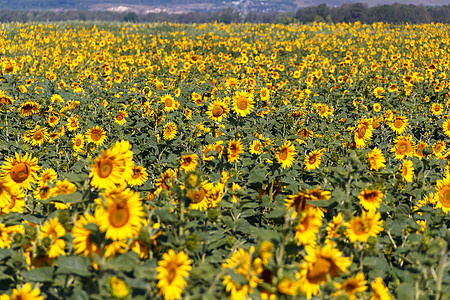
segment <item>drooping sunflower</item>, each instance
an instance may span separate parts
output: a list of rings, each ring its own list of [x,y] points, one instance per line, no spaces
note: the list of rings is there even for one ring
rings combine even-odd
[[[334,277],[346,271],[352,261],[347,257],[343,257],[341,252],[330,245],[325,245],[324,247],[318,246],[314,248],[310,246],[305,247],[308,254],[304,258],[304,262],[299,265],[300,269],[300,272],[296,274],[301,292],[305,294],[308,299],[318,294],[320,290],[320,285],[325,283],[329,277]]]
[[[46,200],[50,198],[51,194],[51,189],[47,183],[43,184],[40,183],[38,187],[33,192],[34,198],[37,200]]]
[[[94,159],[94,163],[91,167],[91,171],[89,176],[91,179],[91,185],[96,188],[114,188],[118,184],[128,180],[132,176],[134,163],[133,162],[133,154],[130,143],[122,140],[115,143],[113,147],[106,150],[102,150],[101,155]]]
[[[341,236],[339,232],[338,231],[338,227],[342,225],[343,223],[342,213],[340,211],[337,216],[333,216],[333,218],[331,222],[329,222],[326,228],[327,235],[326,236],[327,240],[331,239],[329,238],[337,237]]]
[[[249,93],[245,91],[238,91],[234,93],[233,98],[233,108],[234,112],[240,116],[244,117],[248,115],[253,111],[254,107],[254,105],[253,94]]]
[[[44,300],[44,296],[41,296],[41,292],[39,288],[32,289],[31,284],[29,283],[25,283],[27,284],[21,286],[18,288],[14,288],[12,293],[10,297],[6,299],[13,300],[31,299],[34,300]]]
[[[386,161],[381,150],[376,147],[375,148],[371,150],[368,154],[368,159],[370,167],[370,170],[373,170],[378,171],[380,168],[385,167],[385,163]]]
[[[376,213],[375,211],[368,211],[370,212],[363,211],[361,216],[354,217],[348,222],[344,224],[347,228],[345,232],[346,237],[352,242],[361,241],[359,242],[363,243],[367,242],[368,238],[372,236],[374,237],[384,229],[381,226],[383,222],[380,218],[381,218],[380,213]]]
[[[163,259],[158,262],[158,266],[156,270],[158,274],[157,276],[158,282],[157,286],[159,289],[159,294],[164,297],[165,300],[177,299],[181,297],[183,290],[187,284],[185,278],[189,276],[189,272],[192,268],[191,263],[187,255],[182,251],[177,254],[170,248],[168,252],[163,254]]]
[[[318,168],[322,160],[323,149],[319,149],[321,150],[314,150],[311,152],[306,156],[304,161],[305,165],[305,169],[308,171]]]
[[[85,136],[86,140],[88,143],[91,142],[98,146],[104,145],[103,144],[107,138],[106,135],[106,131],[102,128],[100,128],[97,124],[96,126],[91,128],[86,131]]]
[[[322,217],[318,214],[317,214],[315,210],[311,208],[308,208],[301,212],[301,216],[299,221],[296,227],[295,237],[298,246],[303,245],[316,245],[317,235],[322,224]]]
[[[197,167],[198,163],[198,157],[196,153],[192,154],[183,155],[180,160],[180,167],[185,173],[192,171]]]
[[[146,182],[148,178],[148,173],[146,168],[142,166],[139,166],[135,165],[132,169],[133,173],[127,182],[131,185],[129,186],[140,186]]]
[[[253,140],[249,147],[249,152],[252,154],[258,155],[261,154],[263,146],[260,140]]]
[[[222,119],[227,116],[225,114],[229,113],[229,109],[226,103],[221,100],[217,99],[210,104],[206,113],[207,114],[209,119],[213,121],[222,122]]]
[[[128,238],[132,238],[138,234],[142,224],[144,215],[142,204],[138,193],[124,186],[120,186],[113,189],[107,190],[103,195],[105,200],[103,206],[97,206],[95,213],[95,218],[99,227],[100,231],[105,232],[106,238],[116,241],[124,240]]]
[[[448,213],[450,210],[450,177],[445,177],[444,179],[436,181],[436,187],[435,185],[437,197],[437,201],[435,201],[434,206],[436,208],[440,208],[442,209],[444,213]]]
[[[407,118],[403,116],[395,116],[392,121],[388,123],[389,127],[396,133],[398,134],[402,134],[405,131],[409,124]]]
[[[175,138],[177,131],[177,127],[175,123],[171,122],[168,123],[163,126],[163,136],[164,140],[171,140]]]
[[[378,208],[379,208],[382,201],[384,195],[380,191],[366,188],[362,191],[358,197],[360,203],[363,207],[365,209],[369,211],[374,211]]]
[[[244,151],[243,145],[240,139],[237,140],[233,139],[229,141],[227,149],[227,157],[229,162],[232,163],[237,162],[239,159],[239,157]]]
[[[407,182],[412,182],[414,173],[413,162],[409,160],[404,160],[401,168],[401,172],[404,180]]]
[[[399,136],[394,140],[394,144],[395,143],[393,148],[391,148],[391,152],[395,152],[395,158],[398,159],[404,159],[405,157],[409,157],[413,155],[414,151],[414,146],[415,146],[411,136]]]
[[[371,284],[372,291],[370,296],[370,300],[391,300],[391,298],[389,294],[389,290],[385,285],[383,279],[380,277],[378,277]]]
[[[292,145],[290,141],[288,141],[282,146],[281,146],[275,155],[277,162],[281,164],[283,169],[292,167],[292,165],[295,159],[295,152],[296,150],[294,145]]]
[[[214,151],[214,145],[210,144],[203,146],[202,155],[203,161],[210,161],[214,159],[214,155],[210,154],[213,153],[210,151]]]
[[[354,300],[361,299],[362,293],[368,289],[367,282],[365,278],[364,273],[358,272],[356,276],[346,279],[342,284],[334,283],[335,287],[339,290],[331,295],[334,297],[338,297],[340,295],[345,294],[350,300]]]
[[[27,190],[31,189],[31,183],[36,181],[37,176],[37,172],[40,168],[38,165],[38,158],[33,158],[31,154],[27,153],[23,156],[16,152],[14,157],[10,157],[6,159],[6,161],[0,168],[3,173],[2,176],[6,182],[13,183]]]
[[[160,103],[163,103],[164,105],[164,109],[166,112],[170,112],[174,111],[179,108],[180,103],[176,100],[170,94],[166,94],[162,97],[161,98]]]
[[[40,104],[34,101],[28,101],[24,102],[19,106],[18,111],[24,116],[30,116],[37,113],[41,107]]]

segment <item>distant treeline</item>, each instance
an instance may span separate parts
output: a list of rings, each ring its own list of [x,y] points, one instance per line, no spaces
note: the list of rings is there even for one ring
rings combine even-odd
[[[164,12],[159,13],[139,14],[132,12],[121,13],[104,11],[82,11],[78,10],[62,11],[44,11],[0,10],[0,22],[48,22],[78,20],[91,21],[140,22],[203,23],[213,22],[234,23],[281,23],[285,24],[292,23],[307,23],[315,21],[334,23],[345,22],[349,23],[353,22],[372,23],[376,22],[393,23],[408,23],[412,24],[423,23],[450,23],[450,5],[432,7],[398,4],[369,7],[365,4],[358,3],[354,4],[344,4],[338,7],[330,7],[324,4],[304,8],[291,13],[269,12],[251,12],[245,15],[239,11],[231,8],[218,12],[192,12],[181,14],[171,14]]]

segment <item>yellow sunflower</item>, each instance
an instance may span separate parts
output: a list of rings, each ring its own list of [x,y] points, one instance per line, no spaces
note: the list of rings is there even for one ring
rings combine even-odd
[[[239,160],[239,156],[244,153],[244,150],[243,145],[240,139],[237,140],[233,139],[229,141],[227,149],[227,157],[229,162],[232,163],[236,162]]]
[[[412,182],[414,173],[413,162],[409,160],[404,160],[401,168],[401,172],[404,180],[407,182]]]
[[[177,127],[175,123],[171,122],[168,123],[163,126],[163,138],[166,140],[171,140],[175,138],[177,131]]]
[[[76,221],[75,225],[72,229],[72,236],[74,237],[73,241],[73,245],[75,252],[75,254],[80,255],[87,257],[93,258],[94,253],[101,256],[101,249],[99,246],[91,237],[92,232],[84,226],[91,223],[96,225],[96,219],[91,214],[85,213]]]
[[[109,280],[109,286],[111,294],[112,295],[114,299],[122,299],[126,298],[129,294],[130,293],[130,289],[124,281],[115,276],[112,276]]]
[[[46,237],[51,238],[51,242],[50,246],[47,251],[48,257],[52,259],[57,257],[61,255],[66,255],[64,250],[66,245],[64,240],[60,238],[66,234],[65,228],[64,228],[57,218],[55,218],[47,221],[43,224],[40,230],[40,236],[39,236],[41,240],[45,240]]]
[[[180,103],[176,100],[169,94],[165,94],[161,99],[160,102],[164,104],[164,109],[166,112],[170,112],[174,111],[179,108]]]
[[[389,126],[394,132],[398,134],[402,134],[406,129],[409,124],[408,125],[408,120],[406,117],[402,116],[395,116],[392,121],[388,123]]]
[[[205,210],[209,208],[210,206],[210,202],[209,195],[214,186],[213,185],[212,183],[208,183],[205,179],[205,181],[201,182],[198,186],[193,188],[187,189],[186,196],[191,200],[190,207],[191,209],[200,210]]]
[[[49,135],[46,127],[42,127],[41,129],[40,125],[36,125],[36,128],[31,130],[26,133],[28,133],[29,141],[33,146],[41,146],[41,145],[49,140]]]
[[[417,145],[414,154],[414,156],[420,159],[422,159],[424,157],[423,150],[425,147],[428,147],[428,144],[426,142],[420,141]]]
[[[47,120],[49,125],[52,127],[54,127],[59,123],[60,119],[60,118],[59,114],[58,114],[54,112],[55,113],[53,113],[49,116]]]
[[[330,245],[325,245],[324,247],[318,246],[314,248],[310,246],[305,247],[308,254],[304,258],[304,262],[298,266],[300,267],[300,272],[296,274],[301,292],[305,294],[308,299],[318,294],[320,290],[320,285],[325,283],[329,278],[335,277],[344,272],[346,272],[351,263],[351,258],[343,257],[341,252]]]
[[[443,122],[442,126],[445,136],[446,134],[449,138],[450,136],[450,119],[447,119]]]
[[[244,117],[251,113],[253,111],[254,105],[253,94],[249,93],[245,91],[237,91],[233,96],[233,108],[234,112],[240,116]]]
[[[354,138],[356,145],[357,148],[365,148],[366,146],[366,141],[370,140],[372,138],[373,134],[373,127],[372,123],[370,119],[364,119],[360,120],[356,129],[354,133]]]
[[[380,168],[385,167],[385,163],[386,161],[381,150],[376,147],[370,151],[368,155],[368,159],[370,167],[370,170],[373,170],[378,171]]]
[[[443,105],[439,103],[433,103],[431,106],[430,111],[431,109],[432,114],[437,116],[438,115],[442,114],[443,112]]]
[[[85,136],[86,139],[88,143],[91,142],[98,146],[102,146],[105,141],[107,137],[106,136],[106,131],[98,126],[96,126],[91,128],[86,131]]]
[[[128,180],[132,176],[134,163],[133,162],[133,154],[130,143],[122,140],[115,143],[113,147],[106,150],[102,150],[101,155],[94,159],[94,163],[91,167],[90,177],[91,179],[91,185],[96,188],[114,188],[118,184]]]
[[[85,142],[85,138],[83,134],[79,133],[77,133],[73,139],[72,137],[73,149],[74,151],[81,152],[84,146]]]
[[[375,211],[368,211],[370,212],[363,211],[362,216],[357,216],[353,218],[348,222],[344,224],[347,228],[345,232],[346,237],[352,242],[358,241],[362,243],[366,243],[369,237],[374,237],[383,230],[382,225],[383,221],[379,219],[381,218],[380,213],[375,213]]]
[[[450,210],[450,177],[445,177],[444,179],[440,180],[439,179],[436,183],[435,189],[436,187],[437,200],[434,204],[435,209],[436,208],[440,208],[442,209],[444,213],[448,213]]]
[[[294,159],[296,149],[294,145],[292,145],[290,141],[287,141],[284,145],[280,147],[278,151],[275,155],[277,162],[281,164],[283,169],[292,167],[293,161],[294,163],[295,157]]]
[[[307,155],[304,161],[305,165],[305,169],[308,171],[318,168],[322,160],[323,149],[319,150],[314,150]]]
[[[379,191],[366,188],[362,191],[358,197],[360,203],[363,207],[365,209],[369,211],[374,211],[378,208],[379,208],[382,201],[384,194]]]
[[[107,190],[103,195],[105,200],[103,205],[96,208],[95,215],[96,222],[101,232],[105,232],[106,238],[116,241],[123,240],[137,236],[144,220],[143,218],[145,214],[142,205],[139,194],[130,189],[123,186],[116,187],[118,188]]]
[[[27,153],[23,156],[16,152],[14,157],[7,158],[6,161],[0,168],[3,173],[2,176],[6,182],[14,183],[23,188],[27,190],[31,190],[31,183],[36,181],[37,176],[37,172],[40,168],[38,165],[38,158],[33,158],[31,154]]]
[[[260,140],[253,140],[249,147],[249,152],[252,154],[258,155],[261,154],[263,148],[262,144]]]
[[[372,291],[370,295],[370,300],[390,300],[391,298],[389,294],[389,290],[385,285],[382,278],[378,277],[371,284]]]
[[[31,284],[29,283],[25,283],[27,284],[21,286],[18,288],[14,288],[12,293],[10,297],[6,299],[13,300],[29,299],[36,300],[44,300],[44,297],[40,295],[41,292],[39,288],[32,289]]]
[[[129,186],[140,186],[146,182],[148,178],[148,173],[146,168],[141,166],[134,166],[132,169],[133,173],[127,182],[131,185]]]
[[[163,254],[163,259],[158,262],[158,266],[156,270],[158,274],[157,277],[158,281],[157,286],[159,289],[159,294],[164,297],[165,300],[177,299],[181,297],[183,290],[187,284],[185,277],[189,277],[189,272],[192,268],[188,257],[182,250],[177,254],[170,248],[168,252]]]
[[[380,104],[378,103],[374,103],[373,106],[373,110],[376,112],[380,112],[382,108]]]
[[[67,128],[70,132],[74,131],[79,128],[79,119],[77,115],[75,115],[67,119],[67,125],[66,123]]]
[[[296,228],[295,234],[295,238],[298,246],[303,245],[316,245],[317,235],[322,224],[322,217],[318,214],[317,214],[315,210],[311,208],[308,208],[301,212],[301,216]]]
[[[18,111],[24,116],[30,116],[37,113],[41,107],[40,104],[34,101],[28,101],[24,102],[19,106]]]
[[[127,112],[123,110],[119,110],[116,116],[114,116],[114,122],[119,125],[124,125],[126,123],[126,119],[124,118],[128,117],[128,113]]]
[[[383,98],[384,96],[385,91],[383,87],[376,87],[373,92],[376,98],[379,99]]]
[[[8,182],[1,178],[0,179],[0,208],[4,208],[9,211],[9,206],[11,205],[12,199],[12,195],[17,192],[20,188],[19,186],[11,182]]]
[[[405,157],[409,157],[413,155],[414,151],[414,143],[411,136],[399,136],[394,140],[394,144],[395,143],[393,148],[391,148],[391,152],[395,152],[395,158],[398,159],[404,159]]]
[[[437,157],[439,157],[441,153],[445,151],[446,149],[446,143],[444,141],[440,140],[438,141],[432,145],[433,154]]]
[[[183,155],[180,160],[180,167],[184,172],[188,172],[192,171],[197,167],[198,163],[198,157],[196,153],[188,155]]]
[[[222,122],[222,119],[227,116],[225,115],[229,113],[229,109],[226,103],[220,100],[216,100],[210,104],[206,113],[209,119],[213,121]]]
[[[347,279],[341,284],[337,283],[333,283],[338,290],[338,291],[332,294],[333,297],[337,297],[340,295],[344,294],[351,300],[362,299],[362,293],[368,289],[367,282],[365,278],[364,273],[358,272],[356,276]]]

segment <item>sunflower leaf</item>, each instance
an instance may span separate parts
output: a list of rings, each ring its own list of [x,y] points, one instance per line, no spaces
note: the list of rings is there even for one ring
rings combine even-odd
[[[23,271],[22,270],[21,275],[26,281],[45,282],[52,282],[53,280],[53,274],[54,272],[53,267],[41,267],[39,268],[34,269],[27,271]]]
[[[89,271],[89,267],[91,263],[90,259],[86,257],[74,256],[61,256],[54,262],[58,267],[56,274],[72,274],[77,275],[83,277],[87,277],[91,276],[91,272]]]

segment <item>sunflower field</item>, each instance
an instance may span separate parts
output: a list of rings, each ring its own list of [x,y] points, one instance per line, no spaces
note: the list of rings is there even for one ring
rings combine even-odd
[[[242,24],[140,24],[75,22],[71,23],[1,24],[0,36],[0,299],[437,299],[450,299],[450,264],[448,258],[450,238],[450,25],[334,24],[314,23],[306,25]]]

